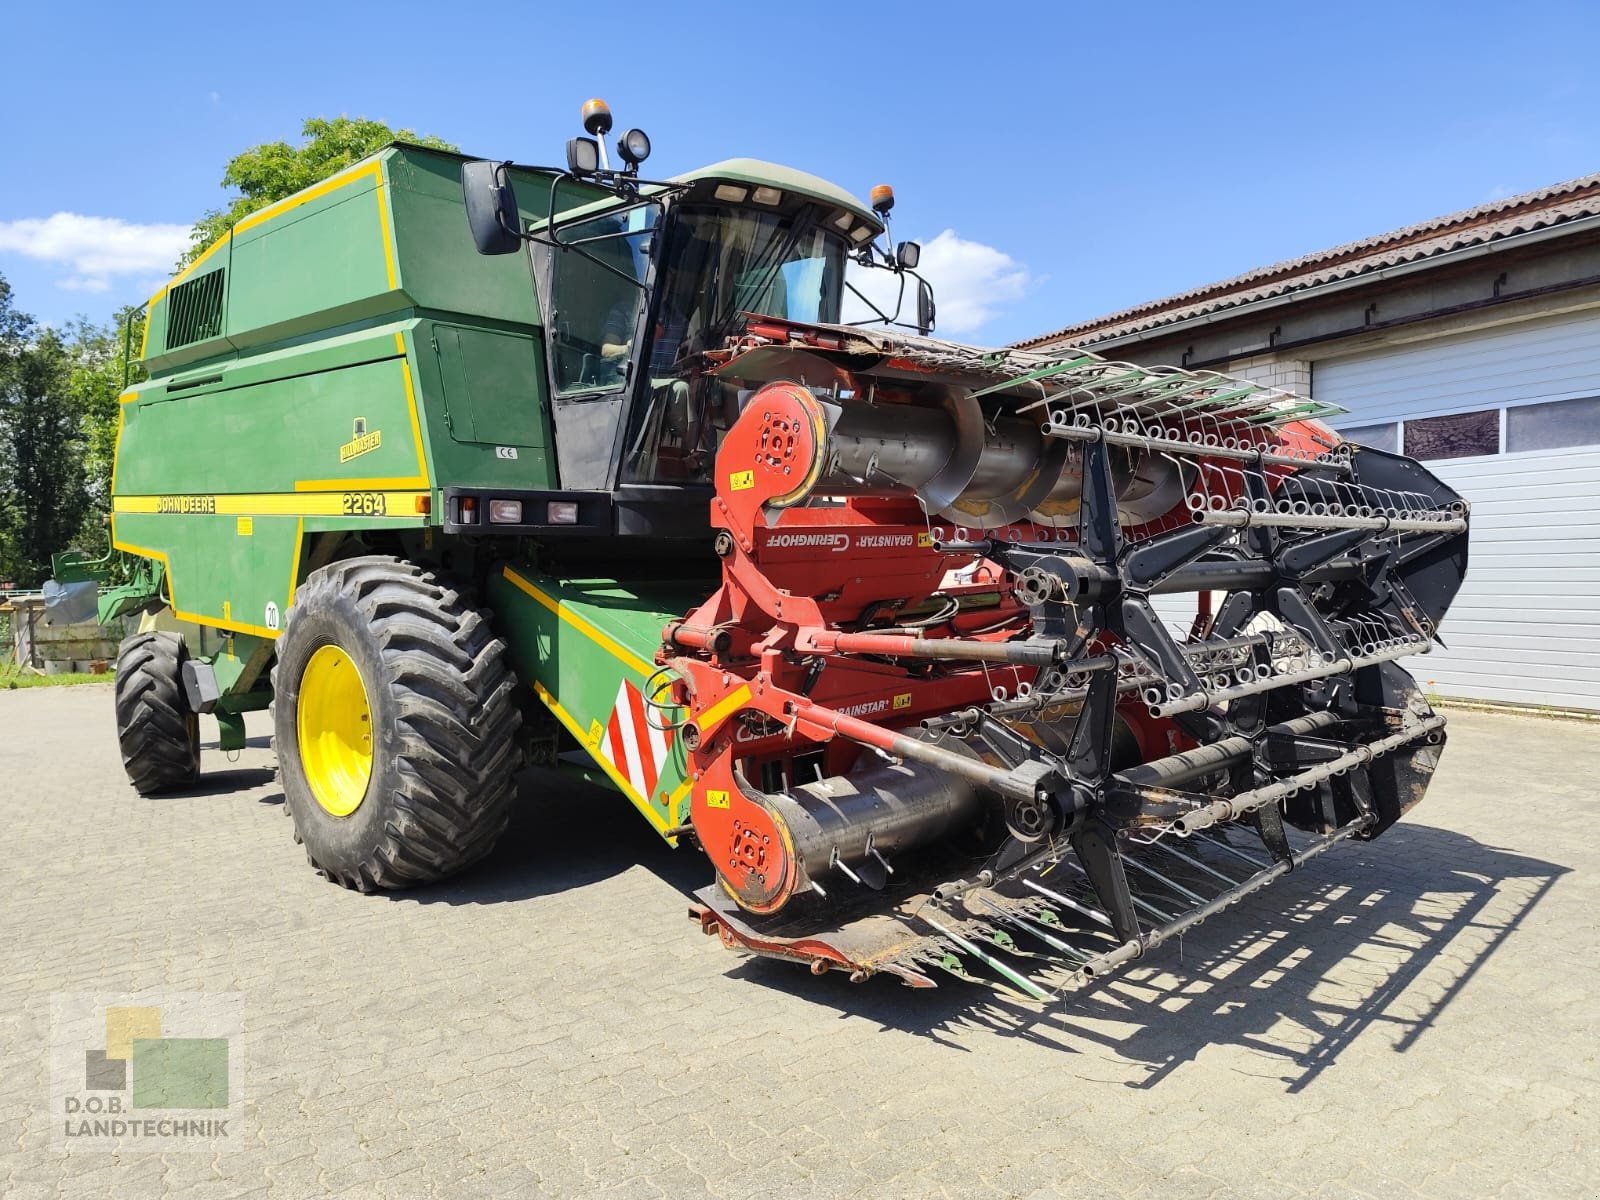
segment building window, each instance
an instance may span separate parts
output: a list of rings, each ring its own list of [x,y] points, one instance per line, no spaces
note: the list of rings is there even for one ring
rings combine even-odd
[[[1404,453],[1411,458],[1425,461],[1498,454],[1500,438],[1500,409],[1471,412],[1404,421]]]
[[[1390,452],[1399,452],[1399,426],[1395,423],[1380,424],[1342,428],[1336,431],[1343,440],[1370,448]]]
[[[1506,452],[1531,451],[1600,444],[1600,396],[1575,399],[1508,408],[1506,423]]]

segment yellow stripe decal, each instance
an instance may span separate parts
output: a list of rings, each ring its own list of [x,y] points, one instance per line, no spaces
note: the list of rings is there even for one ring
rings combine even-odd
[[[292,605],[298,582],[298,575],[304,539],[304,517],[297,522],[295,542],[287,595],[285,606],[285,611]]]
[[[122,438],[125,414],[125,410],[119,402],[117,433],[113,449],[113,468],[111,480],[111,492],[114,497],[116,491],[116,484],[118,467],[120,455],[120,445]]]
[[[370,175],[382,185],[382,170],[380,161],[372,161],[354,166],[302,191],[243,217],[234,227],[234,232],[238,233]]]
[[[418,504],[429,496],[424,492],[348,489],[343,491],[247,494],[178,494],[114,497],[113,512],[124,514],[201,516],[218,515],[281,516],[348,516],[417,518],[425,515]]]
[[[528,581],[524,579],[509,567],[504,567],[503,576],[520,590],[531,597],[613,655],[646,678],[655,672],[655,667],[621,645],[587,620],[566,608]]]
[[[380,172],[378,185],[375,189],[378,205],[381,224],[389,291],[395,290],[397,285],[397,276],[394,251],[383,183]]]
[[[129,553],[159,561],[163,565],[168,601],[177,620],[237,632],[242,632],[274,640],[280,636],[280,631],[235,620],[222,620],[180,610],[176,600],[173,574],[167,554],[160,551],[117,540],[113,516],[112,527],[112,543],[115,548]]]
[[[692,790],[695,781],[692,776],[683,780],[678,787],[672,794],[668,802],[670,815],[675,822],[681,823],[680,815],[682,803]]]
[[[718,726],[725,718],[746,705],[751,697],[751,690],[747,684],[742,686],[708,709],[696,722],[703,735],[708,734]]]
[[[406,393],[410,422],[418,459],[418,486],[429,487],[427,473],[426,458],[412,374],[406,354],[402,334],[396,333],[396,342],[400,349],[402,370]]]
[[[628,779],[622,775],[602,756],[596,752],[596,743],[589,738],[570,714],[545,687],[536,681],[532,684],[540,699],[569,731],[589,750],[592,761],[601,768],[614,785],[639,809],[659,832],[664,833],[669,827],[659,813],[637,793]],[[676,838],[668,838],[671,844],[676,845]]]

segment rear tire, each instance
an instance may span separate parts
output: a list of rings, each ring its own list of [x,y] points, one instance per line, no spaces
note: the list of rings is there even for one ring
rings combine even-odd
[[[114,687],[114,703],[120,752],[129,779],[139,794],[148,795],[195,784],[200,774],[199,717],[189,709],[181,681],[182,664],[188,657],[187,645],[178,633],[154,630],[125,638],[119,650]]]
[[[273,677],[274,736],[286,806],[313,867],[335,882],[360,891],[409,887],[442,879],[487,856],[507,822],[522,756],[515,736],[521,723],[503,642],[494,635],[486,612],[430,572],[395,557],[364,556],[336,562],[312,573],[297,591],[278,644]]]

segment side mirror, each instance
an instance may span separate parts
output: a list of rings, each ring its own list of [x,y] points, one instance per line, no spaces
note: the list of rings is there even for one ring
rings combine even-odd
[[[463,163],[461,170],[462,185],[469,226],[478,254],[495,255],[510,253],[520,248],[520,216],[514,191],[503,164],[485,161]]]
[[[920,259],[920,244],[913,241],[900,242],[897,249],[896,256],[898,266],[903,269],[914,269],[918,266]]]
[[[568,171],[579,176],[592,175],[599,169],[599,143],[592,138],[571,138],[566,146]]]
[[[917,295],[917,326],[919,333],[925,336],[932,332],[935,324],[936,310],[932,289],[926,281],[919,279]]]

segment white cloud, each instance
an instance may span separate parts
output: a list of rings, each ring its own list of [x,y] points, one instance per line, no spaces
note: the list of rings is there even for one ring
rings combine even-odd
[[[923,244],[918,272],[932,284],[937,307],[936,332],[945,335],[962,335],[981,329],[1004,305],[1023,299],[1033,279],[1025,265],[992,246],[960,237],[950,228]],[[885,312],[892,315],[900,282],[892,272],[851,267],[849,281]],[[858,298],[847,292],[843,316],[846,321],[863,320],[874,315]],[[915,323],[914,281],[908,279],[900,320]]]
[[[48,217],[0,221],[0,252],[13,252],[39,261],[70,267],[71,274],[57,281],[59,286],[69,290],[99,293],[111,289],[113,277],[133,274],[145,276],[169,270],[190,244],[190,226],[171,224],[137,224],[117,218],[88,216],[60,211]]]

